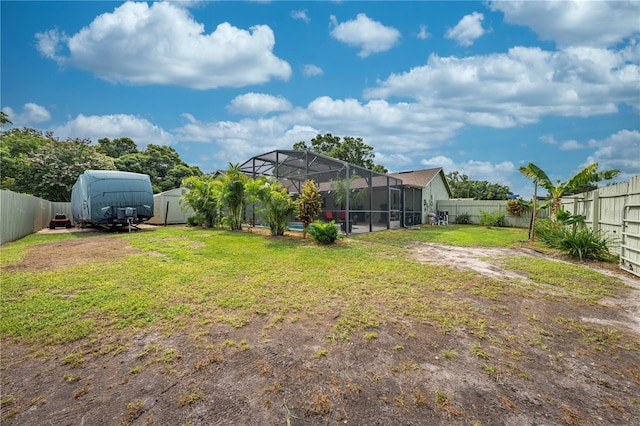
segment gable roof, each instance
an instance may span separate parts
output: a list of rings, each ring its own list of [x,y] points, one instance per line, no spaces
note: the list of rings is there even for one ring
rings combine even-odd
[[[416,186],[425,187],[429,184],[442,168],[435,168],[431,169],[427,169],[412,171],[408,171],[396,173],[389,173],[389,175],[398,178],[402,180],[404,184]]]
[[[452,192],[445,177],[443,169],[440,167],[436,168],[419,170],[394,173],[389,173],[388,175],[402,180],[403,184],[420,187],[427,187],[437,175],[441,175],[442,180],[450,196],[452,195]]]

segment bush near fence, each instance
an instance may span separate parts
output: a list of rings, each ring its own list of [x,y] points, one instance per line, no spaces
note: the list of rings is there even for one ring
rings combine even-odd
[[[609,248],[612,253],[620,254],[620,245],[623,229],[623,220],[625,216],[625,207],[627,215],[632,214],[627,219],[636,220],[640,219],[640,176],[635,176],[626,182],[604,186],[592,191],[561,198],[561,205],[563,209],[574,215],[582,215],[586,217],[585,225],[590,229],[600,232],[611,240]],[[631,238],[631,248],[640,249],[638,241],[639,228],[638,223],[631,223],[631,228],[626,230],[628,239]],[[629,211],[630,206],[634,209]]]

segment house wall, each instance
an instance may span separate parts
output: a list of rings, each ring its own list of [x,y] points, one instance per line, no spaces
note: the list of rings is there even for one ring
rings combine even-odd
[[[436,213],[440,210],[442,210],[438,205],[439,202],[449,200],[450,198],[444,181],[440,172],[423,190],[423,208],[422,223],[424,224],[428,223],[427,218],[428,213]]]

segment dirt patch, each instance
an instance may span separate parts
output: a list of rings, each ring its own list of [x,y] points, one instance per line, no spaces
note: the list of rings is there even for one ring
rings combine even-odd
[[[624,298],[607,298],[601,302],[621,308],[629,314],[625,320],[617,321],[583,316],[582,320],[608,326],[629,328],[640,336],[640,280],[619,269],[617,265],[598,262],[594,262],[587,264],[576,264],[567,258],[551,257],[547,254],[529,248],[507,248],[463,247],[450,246],[428,243],[419,243],[411,247],[412,256],[419,261],[451,266],[463,270],[472,270],[490,278],[502,280],[507,279],[515,279],[529,281],[529,276],[518,271],[506,269],[500,266],[500,259],[507,257],[520,256],[528,256],[572,264],[578,267],[588,267],[609,276],[615,277],[634,289]]]
[[[19,263],[6,267],[6,271],[41,271],[61,269],[96,261],[101,262],[107,262],[112,259],[120,258],[135,254],[136,250],[124,243],[122,239],[106,237],[94,237],[48,243],[39,245],[37,250],[30,250]]]
[[[632,314],[638,310],[638,282],[628,279],[635,286],[598,305],[509,296],[496,300],[468,296],[486,318],[486,333],[473,332],[465,327],[444,333],[427,323],[396,316],[372,330],[362,330],[344,338],[333,327],[343,308],[328,302],[323,315],[287,317],[282,321],[257,315],[241,329],[218,323],[202,323],[199,318],[172,330],[149,329],[133,335],[115,330],[113,334],[45,348],[2,340],[2,424],[107,425],[249,425],[433,425],[590,425],[635,424],[640,416],[640,363],[638,330],[628,326]],[[100,236],[37,246],[13,269],[39,271],[61,268],[60,257],[69,266],[137,253],[117,238]],[[413,246],[412,254],[417,260],[479,271],[481,279],[507,283],[508,279],[527,279],[512,271],[503,270],[495,260],[505,256],[543,256],[535,251],[444,247],[433,243]]]

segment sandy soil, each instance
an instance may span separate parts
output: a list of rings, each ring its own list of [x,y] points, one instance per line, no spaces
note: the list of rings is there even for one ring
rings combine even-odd
[[[614,270],[605,270],[622,278],[631,287],[597,305],[543,299],[504,298],[495,302],[482,297],[473,300],[485,313],[493,339],[481,339],[464,328],[444,334],[430,325],[407,320],[382,322],[376,339],[366,339],[363,333],[354,333],[349,340],[336,339],[333,325],[342,312],[342,307],[328,305],[324,317],[308,318],[274,327],[271,318],[257,317],[244,327],[235,329],[225,324],[194,325],[168,332],[159,329],[133,335],[114,331],[114,335],[45,348],[2,340],[2,425],[266,425],[583,425],[640,424],[640,367],[638,318],[640,285],[637,279]],[[123,254],[122,240],[98,236],[39,246],[12,270],[39,272]],[[495,280],[527,278],[501,268],[496,260],[514,253],[509,250],[447,247],[433,244],[413,245],[409,254],[417,260],[473,270]],[[601,347],[588,339],[588,333],[615,329],[619,340]],[[557,316],[580,319],[583,328],[572,330],[554,320]],[[532,250],[517,250],[517,255],[542,256]],[[472,347],[480,344],[485,357]],[[246,341],[246,345],[224,343]]]

